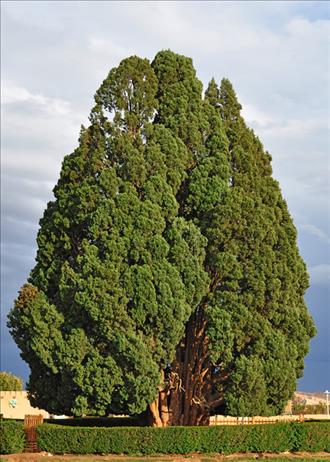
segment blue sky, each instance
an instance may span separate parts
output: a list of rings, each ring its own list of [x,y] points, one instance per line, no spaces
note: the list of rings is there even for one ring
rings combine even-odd
[[[152,59],[159,50],[168,48],[193,58],[198,75],[205,85],[213,76],[219,82],[223,76],[232,81],[243,107],[243,115],[273,157],[274,176],[278,179],[298,230],[300,250],[307,264],[311,278],[311,286],[306,295],[306,301],[317,325],[318,335],[311,343],[311,350],[305,362],[305,373],[299,384],[300,390],[313,391],[330,388],[330,296],[329,115],[329,38],[329,2],[229,2],[153,2],[3,1],[1,7],[2,38],[1,43],[2,116],[1,226],[2,236],[1,269],[2,287],[1,296],[2,368],[27,378],[28,371],[7,331],[6,316],[20,287],[25,281],[34,263],[38,223],[58,177],[63,157],[76,147],[80,124],[86,124],[94,93],[111,68],[119,63],[122,58],[134,54]]]

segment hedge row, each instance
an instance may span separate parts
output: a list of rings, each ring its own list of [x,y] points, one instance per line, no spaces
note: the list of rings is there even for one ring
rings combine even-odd
[[[0,422],[0,454],[22,453],[25,445],[25,435],[22,422],[10,421],[5,421],[1,419]]]
[[[230,454],[237,452],[248,452],[325,451],[330,452],[330,424],[325,422],[317,423],[285,423],[249,426],[176,427],[160,428],[141,427],[129,428],[100,428],[66,427],[57,425],[45,424],[38,427],[38,444],[41,449],[48,452],[59,454],[67,453],[84,454],[167,454],[185,454],[193,452]]]

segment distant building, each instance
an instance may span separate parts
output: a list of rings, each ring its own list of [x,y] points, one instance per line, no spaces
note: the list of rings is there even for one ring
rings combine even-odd
[[[324,393],[322,392],[303,392],[297,391],[294,393],[293,402],[296,403],[300,403],[306,405],[311,405],[326,404],[326,398]]]
[[[285,408],[284,413],[286,415],[294,414],[295,415],[306,415],[304,416],[312,415],[316,416],[317,415],[321,418],[327,414],[326,398],[324,392],[304,392],[296,391],[291,399],[287,404]]]
[[[38,408],[32,407],[28,399],[27,395],[27,391],[0,391],[0,412],[4,418],[23,419],[25,415],[41,415],[45,418],[49,418],[50,416],[48,412],[44,410]]]

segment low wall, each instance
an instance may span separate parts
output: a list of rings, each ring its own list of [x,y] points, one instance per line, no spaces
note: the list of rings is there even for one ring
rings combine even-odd
[[[27,395],[27,391],[0,391],[0,412],[4,418],[24,419],[25,415],[41,415],[45,418],[49,418],[50,416],[48,412],[44,410],[38,408],[32,407],[28,399]]]

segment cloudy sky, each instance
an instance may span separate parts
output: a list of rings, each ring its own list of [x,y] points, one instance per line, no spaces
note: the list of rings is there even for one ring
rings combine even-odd
[[[6,315],[34,263],[38,223],[58,177],[63,156],[73,151],[77,144],[80,124],[86,123],[95,91],[111,67],[118,65],[121,59],[133,54],[152,59],[159,49],[169,49],[192,57],[199,76],[205,85],[214,76],[217,81],[226,76],[231,80],[244,107],[243,115],[273,156],[274,176],[279,180],[299,233],[299,247],[309,269],[311,284],[306,300],[318,328],[318,334],[311,344],[311,350],[305,362],[305,373],[299,384],[299,389],[309,391],[330,389],[330,288],[329,126],[329,4],[323,1],[267,2],[188,2],[156,2],[2,1],[1,79],[2,84],[2,154],[1,189],[2,238],[1,267],[2,286],[1,295],[2,357],[1,368],[27,378],[28,371],[6,329]]]

